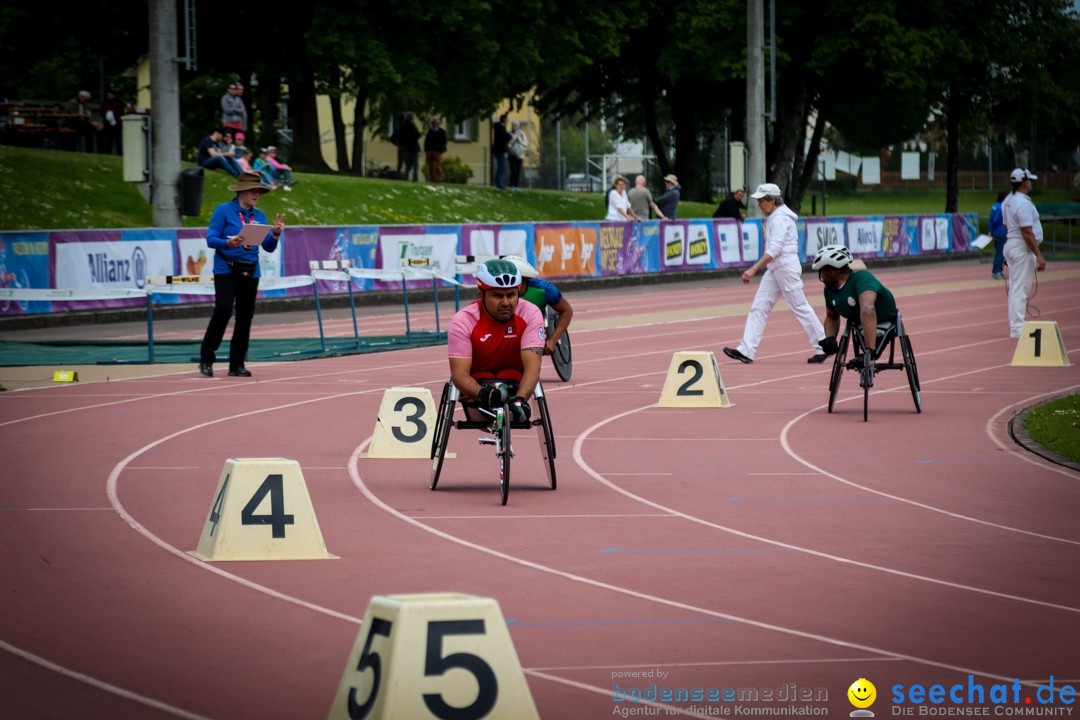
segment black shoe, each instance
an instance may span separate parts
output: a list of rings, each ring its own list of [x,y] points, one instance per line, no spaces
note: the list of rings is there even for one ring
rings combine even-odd
[[[818,353],[807,359],[807,363],[812,364],[819,364],[824,363],[828,356],[822,353]]]
[[[211,364],[204,363],[200,362],[198,368],[200,373],[204,376],[209,377],[213,377],[213,369]]]
[[[228,375],[234,377],[251,377],[252,373],[243,366],[239,366],[239,367],[229,370]]]
[[[724,354],[730,358],[740,361],[747,364],[750,364],[754,361],[736,349],[725,347],[723,350]]]

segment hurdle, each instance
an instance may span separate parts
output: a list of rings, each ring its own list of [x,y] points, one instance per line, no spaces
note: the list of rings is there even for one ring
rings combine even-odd
[[[358,328],[352,278],[349,273],[352,268],[352,261],[347,259],[337,260],[310,261],[309,264],[313,280],[326,280],[343,282],[347,283],[350,307],[354,332],[354,339],[355,347],[359,350],[361,343]],[[324,328],[321,313],[321,305],[317,282],[313,282],[313,289],[320,339],[320,344],[322,351],[326,351]]]

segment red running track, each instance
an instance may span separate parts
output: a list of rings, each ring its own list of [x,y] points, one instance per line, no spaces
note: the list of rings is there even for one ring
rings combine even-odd
[[[846,376],[835,414],[825,412],[829,366],[808,366],[806,340],[786,309],[775,310],[754,365],[727,362],[719,350],[738,341],[752,292],[733,279],[686,285],[575,293],[574,382],[563,384],[544,371],[558,446],[559,490],[549,491],[534,440],[517,447],[510,504],[499,507],[495,458],[466,431],[455,431],[438,492],[428,491],[428,461],[362,459],[385,387],[408,385],[439,391],[448,374],[444,347],[253,367],[254,379],[204,378],[195,373],[5,393],[0,398],[4,478],[0,488],[3,603],[0,618],[0,690],[5,718],[323,718],[327,714],[371,595],[455,590],[498,599],[542,718],[602,718],[628,706],[613,701],[613,687],[823,688],[828,701],[795,704],[840,716],[852,710],[845,689],[861,676],[876,683],[878,717],[892,713],[892,686],[1018,683],[1020,704],[1048,679],[1080,687],[1079,475],[1027,453],[1010,441],[1005,423],[1020,408],[1080,387],[1080,368],[1012,368],[1002,283],[985,282],[985,265],[954,263],[877,273],[898,297],[921,370],[924,412],[916,415],[902,372],[882,373],[871,396],[870,423],[863,423],[856,375]],[[184,553],[196,546],[224,460],[269,455],[299,460],[328,547],[340,560],[202,563]],[[672,353],[686,348],[715,351],[735,408],[700,410],[655,408]],[[1044,319],[1057,319],[1075,363],[1080,342],[1080,266],[1055,263],[1041,278],[1035,304]],[[656,710],[686,715],[790,705],[763,701],[672,703]],[[667,673],[650,679],[624,676],[637,670]]]

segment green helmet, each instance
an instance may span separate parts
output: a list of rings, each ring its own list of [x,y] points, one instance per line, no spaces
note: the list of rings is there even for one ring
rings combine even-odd
[[[521,285],[522,281],[521,274],[516,264],[508,260],[500,259],[491,259],[477,266],[475,275],[478,287],[482,289],[502,289],[515,288]]]

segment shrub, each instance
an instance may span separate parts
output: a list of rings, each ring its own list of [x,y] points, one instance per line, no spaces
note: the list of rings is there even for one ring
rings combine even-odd
[[[459,157],[455,156],[445,155],[443,161],[444,181],[448,183],[467,184],[469,179],[474,175],[472,168],[465,164]]]

